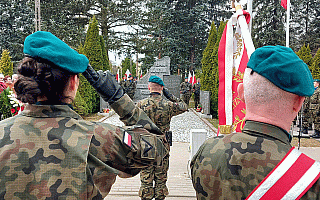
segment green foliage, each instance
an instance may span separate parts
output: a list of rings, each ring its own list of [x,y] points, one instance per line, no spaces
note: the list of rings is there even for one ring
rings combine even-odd
[[[1,0],[0,3],[0,51],[1,53],[4,49],[8,49],[11,53],[12,61],[15,63],[21,60],[24,56],[23,51],[23,43],[26,36],[30,34],[34,31],[34,8],[31,6],[34,6],[34,1],[26,0],[12,1],[14,0]]]
[[[98,21],[94,16],[90,22],[85,43],[83,48],[81,47],[78,49],[83,50],[83,54],[86,55],[89,60],[90,64],[96,71],[101,70],[105,70],[109,68],[108,61],[107,53],[103,50],[104,46],[104,42],[99,33]],[[80,87],[80,94],[83,99],[87,104],[89,109],[89,113],[94,113],[99,111],[100,107],[100,97],[97,93],[89,84],[84,77],[80,77],[81,82]]]
[[[105,42],[103,38],[104,37],[100,35],[100,43],[102,51],[103,60],[102,63],[103,63],[102,70],[105,71],[106,71],[111,69],[109,65],[109,62],[108,53],[105,46]]]
[[[312,71],[313,78],[316,79],[320,79],[320,48],[319,48],[313,59],[313,62],[311,67]]]
[[[296,50],[300,48],[304,44],[310,44],[310,48],[313,56],[320,47],[320,26],[319,15],[320,17],[319,1],[300,0],[298,1],[291,1],[292,6],[291,7],[291,19],[289,23],[294,24],[294,28],[291,24],[290,31],[290,46]]]
[[[8,118],[13,116],[11,112],[12,105],[10,104],[10,100],[8,96],[10,93],[9,94],[9,90],[8,88],[4,90],[3,90],[0,95],[0,115],[2,114],[1,118],[4,119]]]
[[[122,75],[124,76],[127,70],[128,68],[129,70],[131,73],[131,74],[133,77],[136,76],[136,65],[133,61],[133,60],[128,57],[124,59],[121,63],[122,71]]]
[[[281,5],[279,0],[272,1],[268,0],[254,0],[253,3],[253,13],[255,13],[252,23],[252,37],[255,47],[257,48],[268,45],[285,45],[285,29],[284,24],[286,21],[286,11]]]
[[[311,66],[312,64],[312,58],[311,51],[309,46],[309,44],[306,48],[305,43],[297,53],[296,53],[301,60],[302,60],[307,64],[309,69],[310,69],[310,70],[313,75]]]
[[[203,52],[203,57],[201,61],[202,65],[202,71],[203,73],[201,79],[201,84],[202,90],[209,91],[210,91],[211,88],[213,84],[213,78],[211,77],[211,73],[213,69],[214,65],[213,67],[214,58],[213,53],[215,45],[217,38],[217,30],[213,20],[211,25],[211,29],[210,29],[208,41],[207,46]]]
[[[13,72],[13,63],[11,62],[11,58],[9,54],[8,50],[3,50],[2,52],[2,56],[0,62],[0,73],[1,73],[5,76],[7,75],[12,76]]]
[[[224,22],[220,22],[220,25],[217,31],[213,21],[211,28],[207,46],[204,52],[204,53],[202,61],[202,74],[203,72],[201,79],[201,90],[210,91],[211,93],[210,99],[211,105],[210,113],[214,116],[212,117],[217,117],[218,115],[218,98],[219,80],[218,57],[218,52],[220,40],[224,30],[226,23]]]
[[[80,115],[88,115],[89,113],[89,109],[86,102],[84,101],[79,92],[77,92],[76,96],[73,102],[73,106],[75,111]]]

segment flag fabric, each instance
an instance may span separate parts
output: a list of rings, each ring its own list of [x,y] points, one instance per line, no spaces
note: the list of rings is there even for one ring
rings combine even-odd
[[[241,12],[238,12],[231,17],[226,26],[220,41],[218,53],[219,77],[218,106],[219,119],[219,123],[218,134],[220,133],[225,134],[235,132],[233,131],[241,132],[244,125],[245,109],[245,104],[238,96],[237,88],[239,84],[243,82],[243,76],[248,60],[247,50],[246,50],[243,37],[241,31],[241,29],[237,20],[240,15],[244,15],[246,19],[247,25],[250,21],[250,14],[245,11],[241,10]],[[233,34],[233,26],[236,25],[236,30]]]
[[[188,81],[189,83],[193,84],[193,79],[190,71],[189,70]]]
[[[195,74],[193,70],[193,84],[196,84],[197,81],[196,80]]]
[[[131,147],[132,145],[132,137],[129,133],[125,132],[124,135],[123,140],[123,144],[124,142],[127,146]]]
[[[128,68],[125,74],[127,78],[129,75],[131,75],[131,73]]]
[[[142,70],[140,70],[140,78],[144,77],[143,76],[142,74]]]
[[[116,79],[118,83],[120,82],[119,75],[119,68],[118,68],[116,76]]]
[[[285,8],[287,11],[287,0],[281,0],[281,6]]]
[[[254,200],[258,199],[262,200],[275,199],[300,199],[319,178],[320,176],[320,163],[309,157],[293,147],[291,149],[272,171],[269,173],[251,193],[246,200]]]

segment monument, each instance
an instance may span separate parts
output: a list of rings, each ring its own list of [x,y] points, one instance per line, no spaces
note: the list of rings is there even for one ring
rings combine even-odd
[[[181,77],[178,75],[170,75],[170,57],[166,56],[161,59],[158,59],[145,75],[139,80],[137,82],[136,90],[135,95],[133,99],[134,102],[137,102],[145,98],[149,97],[148,83],[150,76],[154,75],[160,77],[164,82],[166,88],[174,95],[179,98],[180,96],[180,87]],[[100,112],[102,112],[104,108],[109,108],[109,104],[106,102],[101,98],[100,99]]]
[[[154,75],[160,77],[164,82],[166,88],[173,94],[177,97],[179,97],[179,88],[181,79],[179,75],[170,75],[170,57],[166,56],[161,59],[158,59],[154,64],[149,70],[148,73],[143,76],[137,83],[136,92],[134,97],[134,101],[136,102],[148,97],[150,93],[148,89],[148,83],[150,76]]]

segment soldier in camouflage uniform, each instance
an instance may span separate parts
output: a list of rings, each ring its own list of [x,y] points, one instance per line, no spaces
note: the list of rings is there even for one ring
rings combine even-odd
[[[164,135],[170,128],[170,122],[172,117],[187,111],[187,105],[181,100],[169,93],[167,89],[163,89],[164,83],[159,77],[155,76],[150,76],[148,88],[151,93],[149,98],[144,99],[137,103],[137,106],[143,110],[150,118],[160,129]],[[151,166],[145,169],[140,172],[141,187],[140,188],[139,195],[143,200],[158,199],[164,199],[168,194],[168,190],[166,185],[167,177],[167,173],[169,166],[169,156],[166,156],[163,166]],[[164,94],[170,101],[166,100],[161,97],[161,93],[162,89]],[[170,146],[167,142],[166,146],[169,151]],[[153,187],[153,182],[155,183]]]
[[[200,88],[201,90],[200,78],[197,78],[197,84],[196,82],[193,86],[194,99],[195,105],[195,110],[200,102]]]
[[[310,104],[310,97],[306,97],[301,110],[300,112],[300,116],[302,113],[302,133],[304,134],[308,134],[308,130],[310,126],[311,119]],[[297,119],[301,120],[300,118],[301,116]],[[311,125],[312,127],[312,124]]]
[[[137,82],[133,81],[133,77],[130,75],[129,74],[128,80],[127,80],[125,85],[126,87],[126,92],[131,99],[133,99],[134,95],[135,95],[136,87],[136,83]]]
[[[123,89],[126,94],[126,81],[127,77],[125,75],[121,81],[120,80],[120,85]]]
[[[182,99],[189,107],[189,102],[192,92],[192,84],[188,82],[188,78],[186,76],[185,78],[185,82],[182,82],[180,85],[180,92],[182,95]]]
[[[313,95],[311,96],[310,101],[310,111],[312,114],[312,120],[314,124],[314,134],[310,136],[314,138],[320,138],[320,90],[319,86],[320,80],[316,79],[315,78],[314,83],[315,91]]]
[[[160,131],[141,109],[137,108],[128,96],[124,94],[122,89],[110,73],[96,72],[88,65],[89,61],[84,55],[79,54],[56,37],[50,33],[39,31],[27,37],[24,44],[24,53],[28,55],[23,60],[18,69],[20,76],[19,80],[14,84],[18,99],[27,104],[25,110],[20,114],[0,122],[0,199],[103,199],[109,192],[119,171],[134,176],[144,167],[155,164],[161,165],[162,158],[169,154],[163,144],[164,139]],[[71,102],[75,97],[79,83],[78,73],[82,73],[101,96],[120,116],[127,127],[122,128],[102,123],[85,121],[72,109]],[[159,133],[158,136],[149,132]]]
[[[297,114],[301,107],[305,96],[311,96],[314,90],[312,83],[312,77],[307,65],[300,60],[292,50],[288,48],[279,46],[265,47],[259,48],[252,54],[247,66],[244,76],[243,83],[239,85],[238,89],[239,95],[246,103],[246,122],[245,126],[241,132],[208,139],[199,149],[191,161],[191,172],[193,185],[196,191],[197,199],[201,200],[210,199],[233,199],[240,200],[245,199],[274,168],[283,158],[291,148],[291,137],[289,133],[291,122]],[[318,179],[308,191],[303,195],[301,199],[316,200],[320,200],[320,180]],[[277,77],[287,77],[285,80]]]

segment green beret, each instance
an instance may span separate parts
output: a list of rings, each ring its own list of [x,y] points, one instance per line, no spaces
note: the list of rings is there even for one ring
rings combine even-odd
[[[65,43],[51,33],[50,32],[38,31],[26,37],[24,44],[24,53],[34,58],[41,58],[47,60],[64,69],[73,73],[80,73],[84,72],[87,68],[89,61],[85,55],[80,54],[76,51],[71,48]]]
[[[149,81],[150,82],[156,83],[162,86],[164,86],[164,81],[163,83],[162,79],[157,76],[150,76]]]
[[[288,92],[296,94],[300,96],[311,96],[314,92],[313,80],[312,76],[308,67],[290,48],[281,46],[266,46],[257,49],[253,52],[248,63],[247,62],[247,67],[252,69],[255,72],[266,78],[278,87]]]

